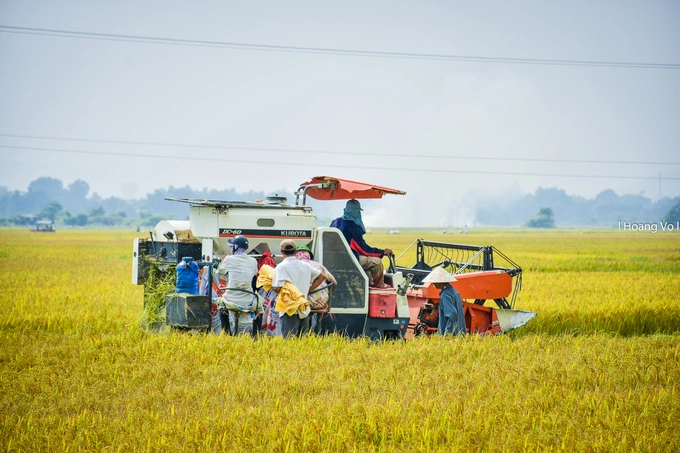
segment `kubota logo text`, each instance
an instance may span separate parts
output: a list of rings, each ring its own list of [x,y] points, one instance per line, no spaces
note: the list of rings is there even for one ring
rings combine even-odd
[[[309,236],[309,234],[307,231],[293,230],[285,230],[281,231],[281,236],[298,236],[296,237],[305,236]]]

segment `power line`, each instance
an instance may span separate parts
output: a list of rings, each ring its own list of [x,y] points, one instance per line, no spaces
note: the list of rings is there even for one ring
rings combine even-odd
[[[400,158],[413,158],[473,160],[507,161],[530,162],[567,163],[610,164],[653,165],[680,165],[680,162],[621,161],[610,160],[551,159],[543,158],[500,157],[482,156],[450,156],[415,154],[391,154],[387,157],[385,154],[365,152],[353,152],[343,151],[339,152],[322,150],[308,150],[285,148],[252,147],[190,144],[181,144],[158,142],[146,142],[117,140],[73,138],[29,135],[7,134],[0,133],[0,137],[24,138],[46,140],[69,141],[94,143],[117,144],[147,146],[156,146],[182,148],[215,149],[272,152],[287,152],[309,154],[345,155]]]
[[[298,53],[385,58],[435,60],[483,63],[514,64],[603,67],[633,68],[644,69],[680,69],[680,64],[629,62],[547,59],[501,57],[491,57],[460,55],[380,51],[298,46],[289,46],[218,41],[150,37],[150,36],[84,32],[64,30],[10,26],[0,25],[0,32],[22,34],[40,35],[71,38],[150,43],[168,45],[229,48],[236,49],[275,52],[289,52]]]
[[[475,170],[452,170],[387,167],[381,166],[358,166],[354,165],[306,163],[281,162],[257,160],[250,160],[214,157],[210,158],[195,156],[163,156],[138,153],[132,154],[111,152],[29,147],[0,145],[0,148],[11,149],[44,151],[62,153],[73,153],[91,155],[104,155],[120,157],[148,158],[168,160],[183,160],[207,162],[219,162],[252,164],[303,167],[316,167],[378,170],[383,171],[400,171],[409,172],[432,173],[472,174],[481,175],[561,177],[568,178],[628,179],[645,180],[656,180],[658,176],[633,176],[566,174],[513,172],[499,172]],[[680,177],[665,177],[664,180],[680,180]]]

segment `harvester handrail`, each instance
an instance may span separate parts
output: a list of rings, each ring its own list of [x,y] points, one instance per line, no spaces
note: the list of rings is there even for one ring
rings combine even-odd
[[[459,274],[463,272],[466,268],[471,266],[473,261],[477,259],[481,253],[482,254],[485,250],[485,248],[481,248],[481,249],[457,270],[454,274]]]
[[[452,248],[463,250],[472,251],[483,250],[488,248],[492,246],[478,246],[466,244],[450,243],[446,242],[430,241],[419,239],[414,242],[414,244],[418,242],[426,246],[432,246],[444,248]]]
[[[309,294],[313,294],[323,290],[329,288],[333,286],[333,283],[328,283],[326,284],[318,287],[308,293]]]

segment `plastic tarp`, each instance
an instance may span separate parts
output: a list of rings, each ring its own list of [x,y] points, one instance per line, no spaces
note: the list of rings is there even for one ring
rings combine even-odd
[[[327,176],[316,176],[300,185],[301,189],[311,185],[323,184],[326,187],[311,187],[307,189],[306,194],[312,198],[319,200],[367,199],[372,198],[381,198],[386,194],[405,195],[405,192],[395,189],[355,181]]]

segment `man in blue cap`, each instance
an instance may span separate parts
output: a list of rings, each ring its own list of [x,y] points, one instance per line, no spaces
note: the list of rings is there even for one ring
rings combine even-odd
[[[358,200],[352,199],[347,202],[342,216],[332,221],[331,226],[339,229],[343,234],[352,251],[362,267],[366,271],[370,278],[369,286],[373,287],[382,288],[386,287],[383,280],[384,269],[382,259],[385,256],[392,255],[392,250],[372,247],[365,242],[363,236],[366,232],[361,215],[362,208]]]
[[[232,304],[243,307],[251,307],[256,301],[254,280],[258,272],[257,260],[248,254],[249,242],[245,236],[238,235],[227,240],[231,248],[231,254],[223,254],[218,269],[218,274],[226,277],[228,281],[225,293],[222,297]],[[243,311],[221,310],[220,315],[223,331],[235,334],[253,332],[253,318],[257,314]],[[255,326],[258,331],[260,326]]]

